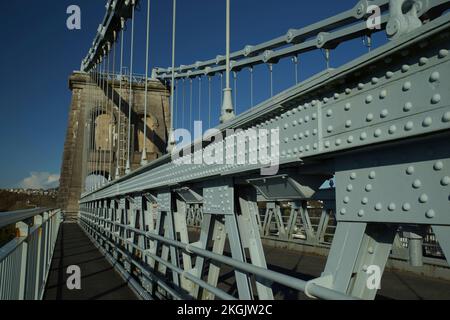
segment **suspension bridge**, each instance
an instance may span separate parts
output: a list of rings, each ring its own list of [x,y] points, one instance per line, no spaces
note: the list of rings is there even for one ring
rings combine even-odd
[[[0,299],[172,299],[231,300],[314,299],[350,300],[359,299],[450,299],[450,130],[450,54],[450,0],[361,0],[335,16],[298,29],[290,29],[285,35],[232,53],[230,49],[230,0],[226,1],[226,50],[209,60],[176,66],[177,6],[173,0],[172,66],[149,69],[150,2],[142,0],[110,0],[91,49],[69,81],[73,96],[63,162],[59,209],[47,208],[0,214],[0,227],[15,225],[16,237],[0,249]],[[135,74],[135,25],[138,7],[146,18],[145,75]],[[363,38],[364,53],[341,65],[333,65],[333,57],[341,45]],[[310,51],[323,54],[324,70],[310,77],[302,78],[302,56]],[[273,72],[286,61],[289,65],[282,75],[293,79],[290,87],[275,93]],[[255,104],[256,85],[262,79],[256,68],[264,68],[270,98]],[[69,266],[80,266],[82,290],[70,290],[67,284]],[[247,79],[248,108],[244,108],[237,94],[242,79]],[[373,44],[376,36],[386,39],[378,45]],[[196,129],[195,120],[202,120],[203,129]],[[124,45],[124,37],[129,37],[129,48]],[[212,119],[219,109],[220,119]]]

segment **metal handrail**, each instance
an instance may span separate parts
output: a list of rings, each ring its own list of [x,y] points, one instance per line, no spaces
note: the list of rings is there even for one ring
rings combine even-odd
[[[164,244],[173,247],[183,250],[186,254],[194,254],[232,267],[238,270],[258,276],[267,280],[275,282],[299,291],[305,292],[308,282],[300,279],[277,272],[259,267],[248,263],[243,262],[196,247],[192,245],[183,243],[179,241],[173,240],[148,232],[133,228],[129,226],[105,219],[87,212],[81,211],[81,217],[83,220],[83,215],[120,227],[145,237],[150,240],[154,240],[159,241]],[[356,298],[347,295],[343,293],[314,284],[310,283],[307,291],[318,298],[337,300],[355,300]],[[170,263],[161,259],[155,255],[150,254],[143,248],[141,248],[130,241],[114,233],[115,237],[127,244],[140,251],[145,255],[162,263],[170,268],[178,268]],[[205,288],[202,280],[189,274],[190,281],[193,278],[198,285]],[[174,271],[184,275],[188,274],[180,269]],[[113,233],[107,230],[103,227],[97,225],[105,232]],[[89,220],[84,222],[89,225]]]
[[[43,298],[45,289],[62,218],[60,210],[52,209],[39,208],[37,209],[25,210],[21,211],[0,213],[0,220],[1,226],[15,225],[16,230],[15,234],[15,238],[0,248],[0,300],[39,300]]]
[[[23,210],[7,212],[0,212],[0,228],[2,228],[16,223],[22,221],[29,219],[35,216],[49,211],[54,210],[55,209],[43,208],[35,208],[33,209]]]

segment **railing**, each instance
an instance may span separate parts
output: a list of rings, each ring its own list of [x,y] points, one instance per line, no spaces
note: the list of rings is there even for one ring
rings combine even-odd
[[[15,226],[15,238],[0,248],[0,300],[40,300],[43,296],[57,238],[59,229],[62,219],[60,210],[40,209],[32,209],[21,211],[0,213],[0,229],[11,226]]]
[[[262,239],[278,241],[285,243],[294,244],[318,248],[330,249],[336,230],[336,221],[334,208],[329,208],[319,203],[314,203],[314,206],[310,206],[306,200],[302,203],[290,202],[260,202],[257,220]],[[444,254],[430,227],[421,241],[422,252],[420,257],[424,264],[435,266],[443,266],[448,267]],[[408,233],[399,229],[393,247],[390,258],[394,259],[410,261],[410,249]],[[201,204],[189,204],[186,209],[186,219],[188,227],[195,231],[201,227],[203,216]]]
[[[203,280],[201,275],[197,275],[193,272],[188,272],[178,266],[174,261],[183,260],[185,264],[188,259],[208,259],[215,263],[229,266],[243,273],[253,275],[256,279],[256,283],[259,299],[273,298],[271,292],[264,290],[271,283],[277,283],[292,289],[304,292],[311,296],[324,299],[341,300],[354,300],[350,296],[321,286],[314,283],[302,280],[277,272],[206,250],[193,245],[170,239],[151,232],[147,232],[113,220],[111,215],[103,215],[108,211],[102,210],[90,210],[85,208],[80,213],[80,224],[91,238],[101,247],[103,252],[109,259],[115,261],[114,265],[125,265],[120,271],[128,276],[139,274],[131,284],[144,298],[150,298],[148,292],[152,293],[152,297],[180,299],[189,299],[198,298],[198,286],[206,291],[202,296],[211,299],[215,297],[226,300],[236,300],[236,298],[223,290],[213,286]],[[156,246],[165,246],[167,254],[170,250],[176,257],[172,256],[172,261],[159,257],[156,253]],[[168,269],[172,271],[173,283],[163,278],[158,276],[155,269],[163,273]],[[159,285],[160,291],[155,290],[151,284],[154,280]],[[123,216],[128,216],[128,212],[122,212]],[[159,264],[158,268],[154,267]]]

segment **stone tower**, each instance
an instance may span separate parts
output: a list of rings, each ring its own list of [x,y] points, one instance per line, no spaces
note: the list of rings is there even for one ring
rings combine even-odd
[[[69,77],[69,87],[72,92],[72,98],[62,163],[59,196],[59,205],[68,217],[76,217],[79,208],[78,203],[81,194],[93,183],[114,179],[118,168],[121,177],[125,174],[126,161],[129,156],[132,171],[140,166],[143,147],[145,139],[148,162],[156,159],[162,155],[166,149],[170,124],[169,91],[167,87],[158,80],[148,80],[147,100],[148,98],[147,119],[144,120],[145,78],[133,77],[131,95],[132,103],[131,118],[131,127],[128,126],[129,120],[130,84],[128,76],[119,81],[119,76],[106,76],[99,86],[87,73],[75,72]],[[147,125],[147,134],[144,138],[144,124]]]

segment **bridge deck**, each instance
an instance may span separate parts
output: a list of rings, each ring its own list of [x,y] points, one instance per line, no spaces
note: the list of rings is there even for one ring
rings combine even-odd
[[[45,294],[44,299],[49,300],[133,300],[137,299],[126,283],[108,262],[81,229],[78,224],[62,224],[59,236],[56,246]],[[81,269],[81,281],[82,289],[70,291],[66,285],[67,278],[66,269],[72,265],[78,265]]]
[[[78,224],[62,224],[60,233],[55,252],[44,298],[50,300],[132,300],[137,299],[135,295],[84,233]],[[383,276],[382,287],[376,299],[409,299],[416,300],[439,299],[450,299],[450,282],[434,279],[405,272],[400,272],[392,270],[386,270]],[[326,262],[325,257],[304,254],[283,249],[265,246],[265,250],[268,266],[272,270],[291,275],[301,279],[308,280],[318,277]],[[66,286],[67,275],[66,270],[69,265],[79,265],[82,271],[82,290],[68,290]],[[227,291],[231,294],[236,294],[236,288],[234,284],[234,269],[224,267],[221,272],[219,287]],[[276,299],[305,299],[305,295],[279,285],[274,285],[273,288]],[[229,255],[228,248],[224,254]]]

